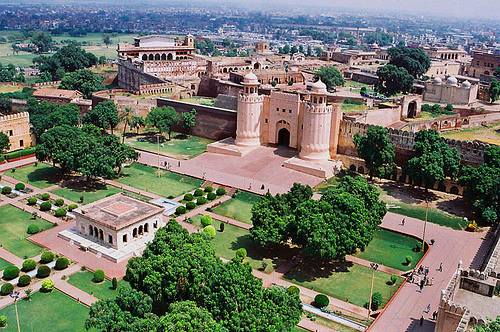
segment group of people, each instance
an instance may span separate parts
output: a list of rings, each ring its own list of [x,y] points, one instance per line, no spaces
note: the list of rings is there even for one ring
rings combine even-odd
[[[412,283],[417,283],[419,286],[421,292],[423,288],[425,286],[431,286],[433,283],[433,278],[429,278],[429,267],[421,265],[417,270],[413,269],[410,273],[408,277],[408,281]]]

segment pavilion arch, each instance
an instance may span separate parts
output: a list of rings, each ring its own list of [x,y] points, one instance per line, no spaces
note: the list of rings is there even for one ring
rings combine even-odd
[[[138,234],[141,235],[143,234],[143,227],[141,224],[138,228]]]
[[[160,60],[160,54],[155,54],[155,60]]]
[[[163,61],[167,59],[167,56],[164,54],[161,55],[161,60],[163,60]]]
[[[147,233],[149,232],[149,225],[147,222],[144,226],[144,232]]]
[[[93,228],[94,227],[90,226],[88,228],[88,232],[90,236],[93,236],[94,235]]]
[[[148,60],[152,61],[153,59],[154,61],[154,55],[153,54],[149,54]]]
[[[132,234],[132,235],[134,238],[137,237],[137,228],[134,228]]]
[[[350,171],[352,172],[356,172],[356,165],[355,164],[351,164],[349,168]]]
[[[459,193],[459,190],[457,186],[452,186],[450,189],[450,193],[456,195],[460,194]]]
[[[358,169],[358,173],[363,174],[365,173],[364,167],[363,166],[359,166]]]
[[[167,58],[167,60],[173,60],[173,57],[172,53],[168,53]]]
[[[148,60],[148,56],[145,54],[142,55],[142,60],[144,61]]]
[[[257,61],[254,65],[254,69],[258,70],[259,69],[261,68],[261,64],[258,62]]]
[[[225,73],[229,72],[228,71],[228,69],[227,68],[223,68],[222,72]]]

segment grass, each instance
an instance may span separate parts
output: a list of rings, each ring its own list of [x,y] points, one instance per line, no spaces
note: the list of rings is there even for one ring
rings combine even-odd
[[[83,204],[87,204],[115,194],[123,191],[118,188],[101,183],[88,184],[90,185],[74,186],[63,187],[50,191],[58,196],[62,197],[77,203],[80,203],[80,197],[83,196]]]
[[[47,164],[38,162],[40,163],[30,165],[16,169],[15,172],[10,171],[6,173],[6,175],[14,178],[19,181],[30,184],[38,188],[43,189],[51,186],[55,184],[61,180],[61,175],[60,170],[56,168]]]
[[[189,103],[197,104],[207,106],[213,106],[215,105],[215,101],[213,98],[209,98],[205,97],[193,96],[195,97],[181,99],[180,101],[182,102]]]
[[[0,259],[0,271],[4,270],[7,267],[12,265],[11,263],[1,258]]]
[[[460,140],[477,140],[492,144],[500,145],[500,122],[496,122],[486,126],[481,126],[477,127],[458,130],[448,131],[442,132],[440,133],[442,137],[451,139]]]
[[[130,166],[123,169],[123,174],[117,181],[126,185],[157,194],[166,197],[176,197],[193,190],[201,186],[203,182],[202,180],[166,171],[162,172],[161,177],[158,177],[157,172],[155,168],[137,163],[135,163]]]
[[[50,223],[40,218],[33,220],[30,214],[10,205],[5,205],[0,208],[0,245],[12,253],[22,258],[27,257],[32,257],[38,255],[42,250],[42,248],[30,242],[26,238],[30,235],[26,233],[28,225],[33,224],[38,225],[41,230],[45,230],[54,226]]]
[[[235,219],[248,224],[252,224],[251,219],[252,215],[251,210],[253,205],[259,201],[260,201],[261,197],[255,194],[243,191],[239,191],[234,197],[213,209],[212,212],[224,216]]]
[[[357,331],[357,330],[347,326],[338,323],[319,316],[312,314],[308,313],[307,315],[311,316],[314,318],[312,320],[319,324],[330,328],[337,332],[353,332]]]
[[[364,104],[360,104],[346,103],[345,102],[341,104],[341,108],[343,112],[348,112],[346,113],[353,112],[358,112],[368,110],[369,108],[368,106]]]
[[[415,238],[380,228],[376,231],[373,239],[366,248],[364,252],[360,252],[355,255],[360,258],[404,271],[412,269],[421,258],[423,256],[423,252],[416,252],[413,250],[418,242]],[[409,265],[404,265],[405,257],[410,255],[412,258],[412,263]]]
[[[339,179],[338,178],[334,176],[335,177],[332,177],[323,182],[322,182],[315,187],[314,190],[318,192],[323,193],[328,189],[337,185]]]
[[[461,217],[455,216],[444,212],[434,208],[429,208],[427,220],[432,223],[452,228],[458,230],[462,230],[466,228],[468,223]],[[422,206],[413,205],[405,203],[399,202],[389,202],[389,211],[406,216],[423,220],[425,220],[426,208]]]
[[[333,263],[329,266],[315,266],[313,262],[307,262],[299,265],[285,275],[286,278],[293,282],[316,291],[362,307],[367,303],[369,298],[372,274],[373,270],[363,266],[346,262]],[[396,291],[403,280],[399,277],[395,285],[388,285],[391,276],[381,271],[374,271],[374,292],[381,292],[383,299],[383,307]]]
[[[205,152],[207,148],[207,145],[214,141],[209,139],[191,135],[185,139],[183,135],[177,135],[173,134],[171,140],[160,143],[160,154],[164,154],[179,159],[190,159]],[[155,153],[158,152],[157,136],[144,136],[142,135],[137,137],[133,137],[126,139],[126,143],[135,148],[141,149]]]
[[[0,84],[0,93],[9,93],[13,92],[20,91],[22,90],[22,86],[20,85],[2,84]]]
[[[212,224],[218,232],[213,240],[213,244],[215,249],[216,255],[229,260],[235,257],[236,250],[240,248],[245,248],[247,251],[247,257],[244,261],[248,262],[253,269],[260,269],[262,266],[262,261],[264,258],[268,258],[272,260],[275,268],[279,263],[292,258],[296,254],[296,250],[288,248],[273,250],[262,249],[251,239],[249,231],[229,224],[225,224],[225,228],[223,232],[218,231],[221,223],[219,220],[213,220]],[[191,218],[194,225],[198,227],[201,227],[200,219],[202,215],[199,215]]]
[[[62,332],[70,331],[79,332],[85,332],[84,323],[89,313],[89,309],[56,289],[51,292],[47,293],[36,292],[32,294],[31,301],[21,300],[17,303],[21,331],[39,331]],[[7,327],[1,330],[5,332],[13,332],[17,331],[15,305],[10,305],[0,310],[0,315],[7,315]]]
[[[95,283],[92,281],[93,277],[93,273],[88,271],[80,271],[70,276],[67,281],[74,286],[94,296],[99,299],[114,299],[119,291],[112,289],[112,282],[106,279],[103,283]],[[119,285],[126,283],[126,281],[119,281],[118,284]]]

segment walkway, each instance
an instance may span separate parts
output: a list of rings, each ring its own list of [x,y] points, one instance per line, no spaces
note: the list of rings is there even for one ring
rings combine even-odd
[[[12,253],[1,247],[0,248],[0,258],[4,259],[5,260],[14,265],[18,266],[22,266],[23,261],[24,260],[20,258]]]
[[[28,158],[22,159],[10,162],[4,163],[5,164],[0,164],[0,172],[5,171],[10,169],[15,168],[21,167],[26,165],[31,164],[37,161],[36,157],[30,157]]]
[[[441,290],[445,288],[461,260],[464,268],[472,267],[478,269],[488,251],[488,241],[484,241],[486,233],[473,233],[462,231],[458,231],[431,223],[427,223],[426,232],[426,240],[434,239],[435,243],[420,264],[430,268],[429,278],[434,278],[433,285],[424,287],[423,292],[419,291],[417,285],[405,282],[402,287],[371,326],[369,330],[375,332],[381,331],[388,332],[415,331],[434,331],[434,322],[430,320],[433,311],[437,310],[440,298]],[[402,216],[394,213],[387,213],[383,220],[382,227],[422,238],[424,222],[418,219],[406,217],[405,226],[401,225]],[[418,322],[423,314],[425,321],[423,326],[419,326]],[[423,312],[429,303],[431,308],[428,314]],[[438,272],[439,263],[443,263],[443,272]]]

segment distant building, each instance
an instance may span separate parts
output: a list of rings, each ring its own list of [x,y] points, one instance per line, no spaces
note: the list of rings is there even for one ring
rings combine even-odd
[[[8,114],[4,115],[0,114],[0,132],[4,133],[9,137],[10,145],[9,151],[12,151],[32,146],[32,138],[30,130],[29,114],[26,112],[20,112],[18,113]]]
[[[83,94],[76,90],[68,90],[53,88],[41,88],[33,91],[33,97],[41,101],[46,101],[58,104],[66,104],[78,98],[82,98]]]
[[[470,65],[466,69],[466,75],[482,79],[480,80],[490,81],[497,67],[500,67],[500,49],[493,51],[475,51]]]
[[[454,76],[449,76],[444,83],[440,77],[436,77],[430,81],[425,82],[425,91],[423,97],[424,101],[439,103],[463,105],[467,105],[477,100],[478,90],[478,85],[470,82],[466,80],[459,84],[457,78]]]

